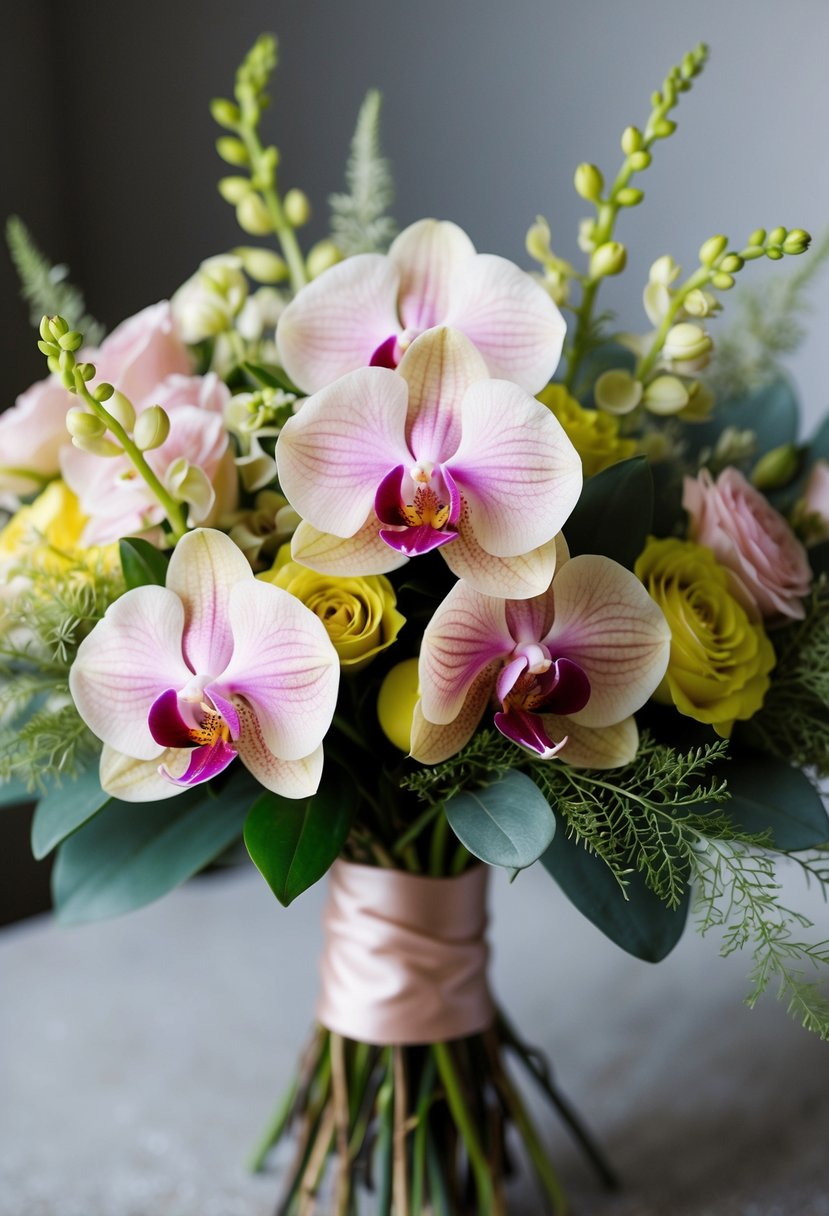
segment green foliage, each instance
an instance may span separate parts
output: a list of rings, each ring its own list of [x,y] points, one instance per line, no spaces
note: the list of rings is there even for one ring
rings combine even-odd
[[[477,732],[466,746],[456,755],[447,760],[432,766],[419,768],[403,777],[401,781],[402,787],[413,792],[423,801],[432,806],[445,803],[466,790],[477,789],[495,782],[514,769],[522,767],[527,760],[528,754],[493,728]]]
[[[168,562],[168,558],[158,549],[142,538],[130,537],[119,540],[119,553],[126,586],[129,590],[144,585],[165,585]]]
[[[643,549],[653,525],[654,488],[652,475],[646,459],[641,456],[619,462],[593,476],[586,481],[577,505],[565,525],[564,534],[572,555],[596,553],[609,557],[631,569]]]
[[[49,852],[101,810],[111,798],[100,786],[98,764],[92,764],[71,782],[49,783],[49,790],[38,803],[32,823],[31,843],[33,855],[38,859],[45,857]]]
[[[773,639],[778,658],[773,681],[761,709],[743,730],[744,735],[757,749],[801,767],[813,767],[821,778],[829,775],[829,583],[824,579],[819,581],[806,608],[806,617],[774,631]]]
[[[345,256],[368,252],[384,252],[396,234],[396,222],[386,214],[394,199],[394,186],[389,163],[381,154],[379,133],[380,129],[381,94],[372,88],[366,95],[359,112],[346,169],[347,193],[335,193],[328,198],[332,214],[332,239]]]
[[[104,336],[104,327],[87,314],[82,293],[67,281],[68,269],[65,265],[52,265],[40,250],[22,220],[16,216],[10,216],[6,226],[6,237],[9,250],[20,279],[22,296],[29,305],[30,322],[37,330],[44,314],[51,316],[59,314],[66,318],[70,329],[82,332],[88,345],[97,345]]]
[[[121,572],[112,570],[102,561],[90,566],[61,553],[46,567],[34,561],[25,567],[26,584],[16,595],[0,601],[0,702],[4,708],[0,722],[0,781],[21,780],[30,791],[47,791],[50,778],[74,778],[101,748],[80,717],[68,692],[68,673],[81,642],[124,589]]]
[[[548,802],[532,779],[519,771],[512,771],[482,789],[462,791],[446,803],[445,812],[451,828],[468,851],[488,864],[513,869],[521,869],[530,865],[542,855],[552,842],[556,824]]]

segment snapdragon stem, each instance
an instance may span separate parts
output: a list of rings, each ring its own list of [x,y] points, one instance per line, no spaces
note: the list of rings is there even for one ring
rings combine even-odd
[[[308,275],[302,253],[293,228],[285,217],[281,202],[272,180],[272,174],[269,174],[270,180],[258,187],[261,196],[278,239],[289,270],[292,287],[296,293],[308,283]],[[258,173],[262,165],[265,152],[257,131],[253,125],[243,121],[239,128],[239,134],[248,152],[254,176]]]

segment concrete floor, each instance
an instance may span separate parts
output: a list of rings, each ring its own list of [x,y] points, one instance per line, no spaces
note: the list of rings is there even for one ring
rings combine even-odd
[[[315,994],[321,889],[312,890],[287,911],[280,909],[259,877],[249,869],[198,879],[159,903],[121,920],[65,931],[45,917],[0,931],[0,1216],[270,1216],[279,1184],[274,1174],[252,1178],[243,1171],[244,1157],[267,1119],[307,1032]],[[539,868],[524,875],[511,887],[499,879],[493,887],[494,986],[524,1034],[551,1054],[559,1081],[604,1143],[627,1185],[618,1199],[601,1193],[562,1129],[546,1118],[544,1128],[577,1216],[829,1216],[829,1047],[800,1029],[770,996],[751,1012],[742,1006],[747,959],[720,960],[716,943],[689,931],[672,956],[657,968],[627,958],[581,918]],[[790,874],[791,896],[827,931],[827,907]],[[511,1214],[538,1216],[541,1204],[528,1180],[514,1187]]]

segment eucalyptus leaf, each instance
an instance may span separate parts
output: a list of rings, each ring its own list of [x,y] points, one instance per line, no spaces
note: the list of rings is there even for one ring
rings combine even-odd
[[[58,785],[50,781],[50,789],[39,801],[33,818],[31,832],[31,844],[33,855],[38,859],[45,857],[49,852],[99,812],[110,800],[110,796],[101,789],[97,762],[78,776],[75,780]]]
[[[158,802],[129,803],[111,799],[104,812],[94,817],[60,845],[52,877],[53,897],[58,919],[63,924],[77,924],[119,915],[154,901],[199,871],[224,851],[241,832],[250,805],[258,786],[244,775],[213,796],[204,786]]]
[[[814,435],[809,441],[808,446],[808,456],[810,463],[821,459],[829,461],[829,418],[826,418],[820,425]]]
[[[564,535],[573,556],[588,553],[604,555],[631,569],[644,547],[653,525],[654,492],[652,475],[646,457],[635,457],[617,463],[586,480],[578,503],[564,527]]]
[[[353,783],[344,779],[338,769],[327,769],[317,793],[305,799],[288,799],[271,792],[261,794],[249,811],[244,827],[244,840],[250,856],[281,904],[286,907],[325,874],[338,855],[349,833],[358,802],[358,796]]]
[[[626,876],[626,888],[624,893],[615,876],[603,860],[588,851],[573,837],[568,837],[561,824],[552,845],[541,858],[541,862],[576,908],[612,941],[634,957],[653,963],[660,961],[673,949],[682,934],[688,915],[688,892],[678,908],[673,911],[647,886],[642,875],[636,870]]]
[[[36,802],[38,794],[30,792],[25,782],[18,779],[13,779],[0,784],[0,808]]]
[[[121,564],[127,588],[132,589],[146,585],[165,585],[168,561],[164,554],[144,539],[135,537],[129,537],[119,540],[119,549]]]
[[[770,831],[775,846],[780,850],[795,851],[816,847],[829,841],[829,818],[820,794],[804,772],[781,760],[756,753],[749,757],[735,756],[724,769],[731,798],[719,808],[743,831],[754,834]]]
[[[456,836],[472,854],[488,864],[501,866],[511,870],[523,869],[539,858],[549,846],[555,832],[555,818],[546,799],[529,776],[513,770],[498,781],[481,789],[463,791],[447,801],[445,811],[449,823]]]

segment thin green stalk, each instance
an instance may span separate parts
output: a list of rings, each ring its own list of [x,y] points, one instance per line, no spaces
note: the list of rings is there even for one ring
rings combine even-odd
[[[248,1170],[252,1173],[261,1173],[269,1153],[282,1137],[290,1120],[294,1104],[299,1088],[299,1076],[297,1075],[292,1083],[284,1093],[276,1109],[263,1134],[251,1153],[247,1163]]]
[[[432,1044],[432,1050],[453,1119],[463,1139],[465,1148],[474,1177],[479,1201],[478,1216],[485,1216],[492,1211],[493,1189],[489,1165],[464,1097],[462,1086],[449,1046],[445,1043]]]
[[[399,855],[410,843],[418,837],[421,833],[442,811],[442,807],[438,804],[426,809],[403,834],[394,846],[392,852]]]
[[[448,820],[443,812],[443,807],[439,805],[440,815],[435,825],[430,845],[429,868],[429,874],[433,877],[440,877],[443,873],[444,858],[449,828]]]
[[[434,1099],[433,1091],[436,1073],[435,1057],[430,1052],[426,1057],[421,1077],[415,1111],[416,1123],[413,1136],[411,1210],[416,1214],[421,1212],[423,1207],[427,1161],[428,1127],[428,1111]]]
[[[293,289],[296,293],[309,282],[304,259],[293,228],[285,217],[280,199],[272,182],[259,185],[259,190],[288,266]],[[238,128],[238,132],[248,152],[254,179],[264,167],[265,151],[256,129],[243,119]],[[270,177],[270,172],[266,168],[266,172]],[[262,178],[267,181],[264,172]]]

